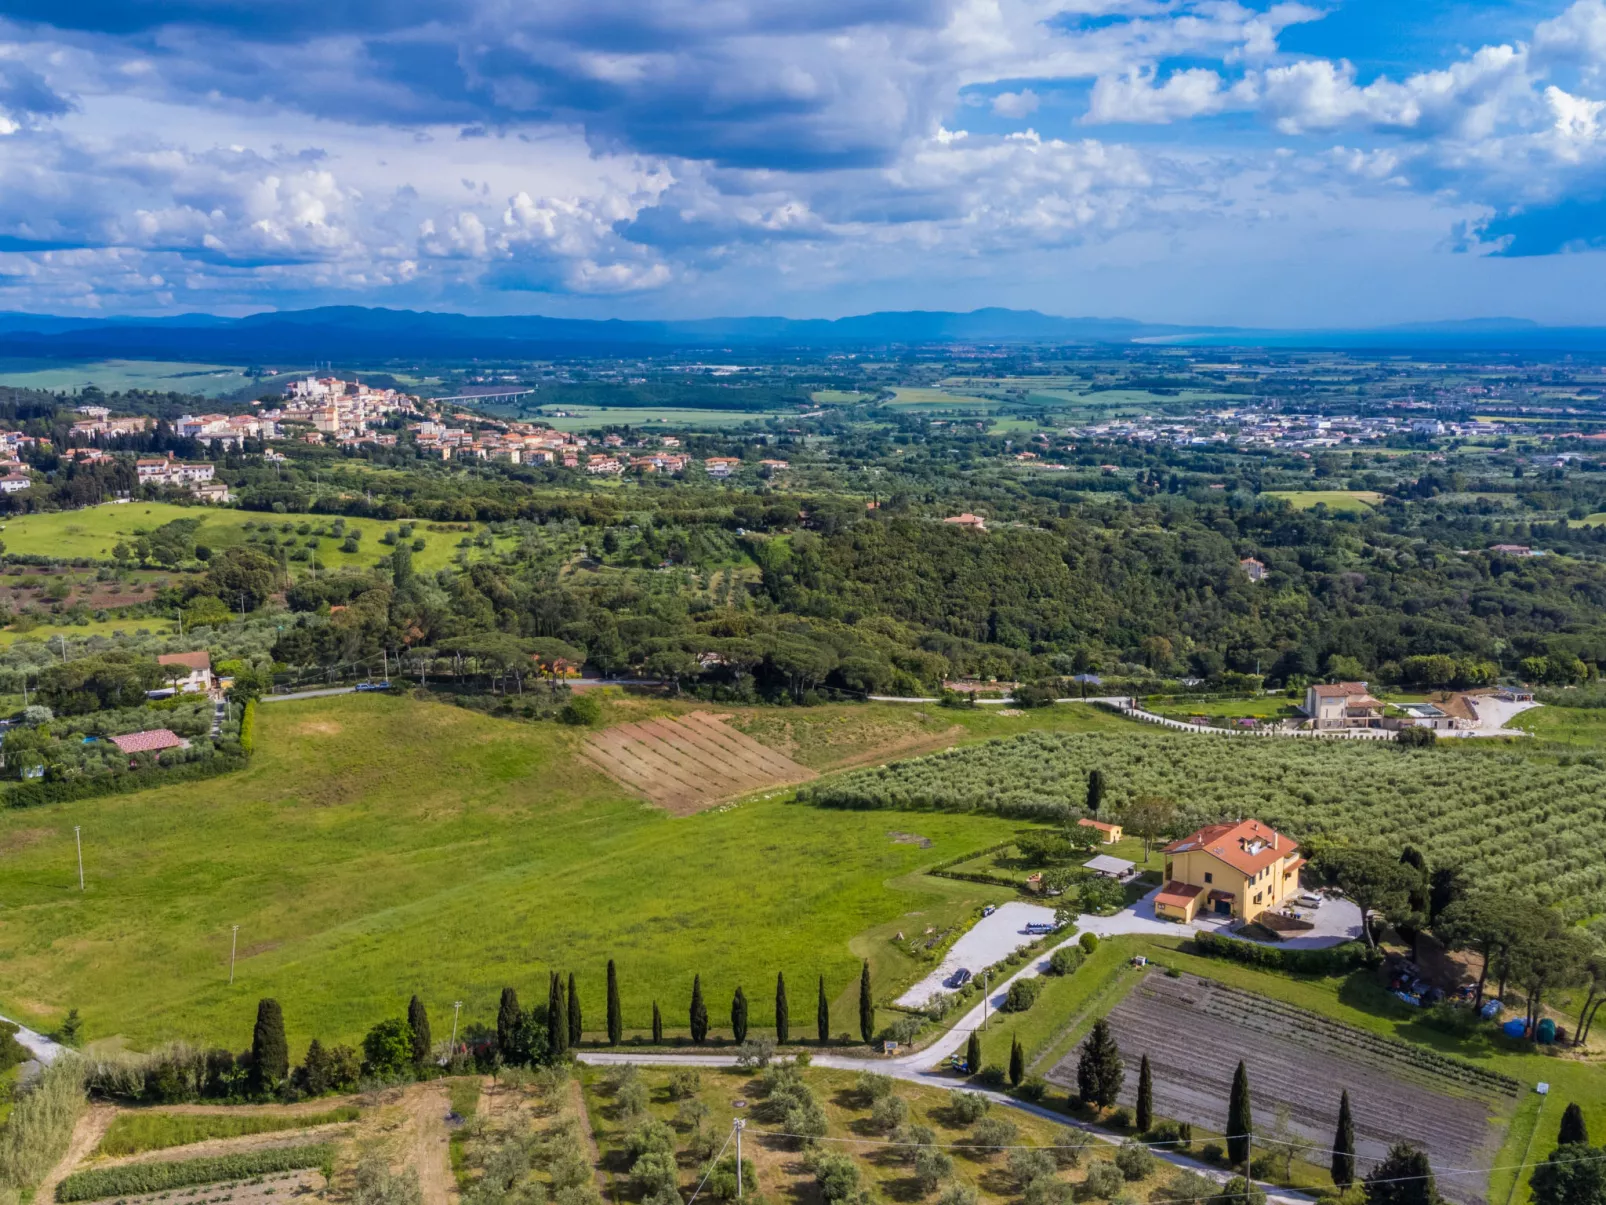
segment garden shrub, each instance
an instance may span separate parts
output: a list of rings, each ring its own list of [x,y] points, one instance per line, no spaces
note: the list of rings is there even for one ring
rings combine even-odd
[[[1002,1006],[1003,1011],[1014,1013],[1024,1012],[1031,1008],[1040,994],[1044,985],[1041,977],[1023,977],[1012,982]]]
[[[1137,1140],[1129,1139],[1121,1145],[1115,1156],[1115,1164],[1127,1181],[1139,1181],[1150,1175],[1156,1165],[1156,1158],[1149,1148]]]
[[[1101,1199],[1110,1200],[1123,1190],[1125,1178],[1121,1172],[1113,1163],[1101,1161],[1093,1164],[1089,1167],[1080,1192],[1084,1199]]]
[[[1062,976],[1073,974],[1082,964],[1086,956],[1086,952],[1077,945],[1066,945],[1055,950],[1049,960],[1048,970],[1050,974]]]

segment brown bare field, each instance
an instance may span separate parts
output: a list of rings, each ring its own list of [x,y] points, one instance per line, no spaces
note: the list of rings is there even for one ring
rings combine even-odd
[[[692,814],[719,801],[769,787],[794,784],[814,777],[815,773],[726,725],[722,717],[693,711],[678,718],[658,718],[616,725],[589,736],[582,748],[582,755],[601,771],[676,815]]]
[[[1255,994],[1191,976],[1177,978],[1151,973],[1107,1017],[1126,1064],[1126,1080],[1119,1102],[1135,1105],[1138,1061],[1146,1053],[1152,1061],[1155,1114],[1223,1133],[1231,1086],[1238,1060],[1245,1062],[1258,1131],[1270,1129],[1279,1108],[1288,1110],[1290,1126],[1316,1146],[1312,1161],[1322,1165],[1332,1141],[1341,1091],[1349,1091],[1355,1122],[1357,1163],[1363,1172],[1383,1157],[1392,1142],[1403,1139],[1429,1152],[1443,1196],[1472,1205],[1482,1202],[1486,1176],[1447,1175],[1448,1170],[1489,1167],[1500,1146],[1499,1119],[1511,1106],[1510,1085],[1470,1064],[1460,1064]],[[1074,1092],[1079,1047],[1053,1068],[1045,1078]]]

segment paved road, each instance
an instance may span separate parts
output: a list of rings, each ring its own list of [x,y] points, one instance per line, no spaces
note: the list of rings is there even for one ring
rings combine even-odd
[[[355,692],[355,687],[347,686],[276,695],[264,695],[260,697],[260,701],[265,703],[334,696]]]
[[[8,1022],[20,1027],[15,1039],[42,1064],[50,1064],[66,1049],[58,1043],[16,1022]],[[0,1016],[0,1021],[9,1021],[6,1017]]]
[[[1001,904],[990,916],[983,918],[958,939],[938,967],[898,998],[897,1003],[907,1007],[922,1007],[930,998],[945,989],[946,981],[961,967],[978,968],[996,964],[1020,947],[1037,939],[1036,935],[1025,933],[1025,925],[1032,923],[1054,924],[1054,908],[1017,901]]]

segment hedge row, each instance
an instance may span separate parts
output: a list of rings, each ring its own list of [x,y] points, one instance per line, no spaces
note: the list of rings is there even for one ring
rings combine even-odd
[[[78,1172],[65,1178],[56,1188],[56,1201],[62,1203],[96,1200],[110,1197],[158,1192],[180,1187],[242,1179],[268,1173],[318,1168],[331,1164],[336,1153],[333,1144],[321,1143],[181,1161],[134,1164]]]
[[[1360,942],[1350,942],[1325,949],[1289,949],[1252,943],[1209,932],[1198,932],[1193,939],[1193,953],[1230,960],[1257,967],[1280,970],[1302,975],[1340,975],[1365,966],[1375,965],[1380,957]]]
[[[185,763],[170,769],[159,769],[112,775],[99,775],[54,782],[31,781],[12,788],[4,794],[5,806],[23,808],[114,794],[131,793],[176,782],[209,778],[244,769],[248,761],[242,756],[218,755],[202,761]]]
[[[253,698],[247,700],[243,708],[239,738],[239,744],[244,755],[248,758],[254,754],[255,746],[255,726],[258,702]]]

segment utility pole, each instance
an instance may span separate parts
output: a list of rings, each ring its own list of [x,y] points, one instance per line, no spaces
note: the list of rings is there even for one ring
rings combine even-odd
[[[77,854],[78,875],[80,884],[80,890],[82,893],[85,889],[81,842],[81,827],[75,824],[74,829]]]
[[[742,1135],[745,1128],[745,1120],[737,1118],[734,1122],[736,1146],[736,1154],[735,1158],[737,1185],[737,1199],[741,1200],[743,1193],[742,1160]]]
[[[987,1030],[988,1015],[987,1008],[990,989],[990,974],[984,971],[984,988],[982,1004],[983,1012],[982,1029]]]
[[[231,926],[231,952],[229,982],[230,986],[234,982],[235,966],[235,959],[237,947],[237,935],[240,925],[236,924]]]
[[[455,1057],[456,1051],[456,1038],[458,1030],[458,1021],[460,1010],[462,1005],[462,1001],[454,1001],[454,1017],[452,1035],[450,1046],[450,1057]]]

